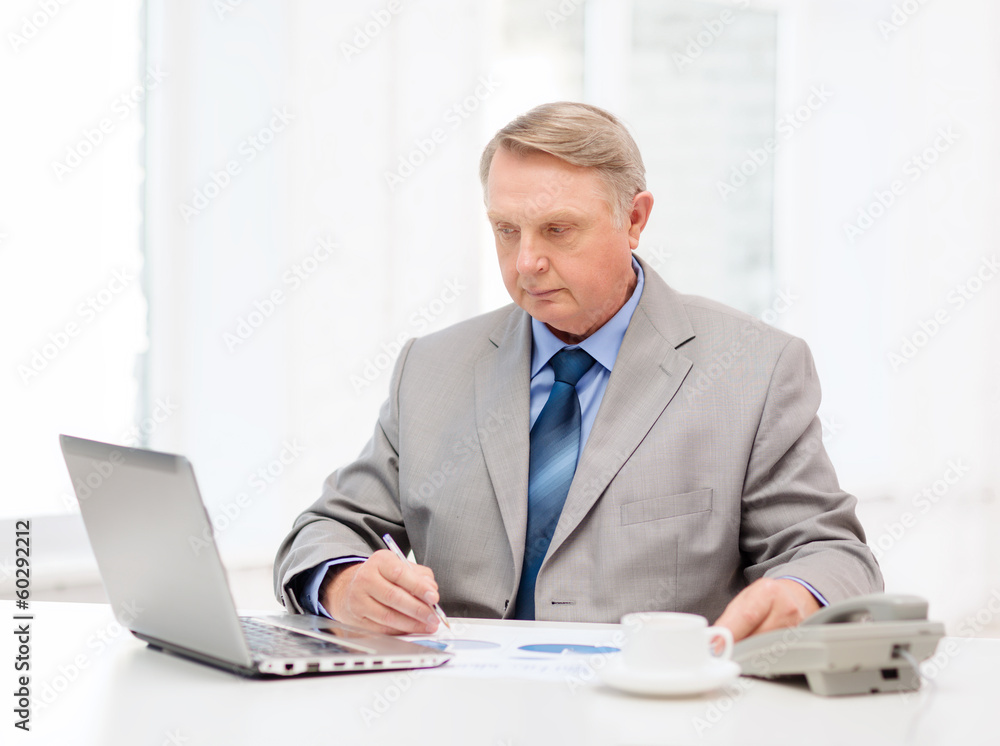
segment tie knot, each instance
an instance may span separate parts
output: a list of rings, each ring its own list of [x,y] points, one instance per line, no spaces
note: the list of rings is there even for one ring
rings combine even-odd
[[[555,374],[555,381],[562,382],[575,387],[584,374],[592,367],[595,362],[594,358],[583,349],[563,349],[554,355],[550,361]]]

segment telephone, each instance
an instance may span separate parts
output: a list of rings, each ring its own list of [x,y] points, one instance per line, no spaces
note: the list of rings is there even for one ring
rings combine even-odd
[[[733,660],[740,664],[744,675],[773,679],[804,674],[812,691],[824,696],[917,690],[920,686],[919,662],[932,656],[945,632],[943,623],[927,620],[928,602],[916,596],[893,594],[872,594],[845,600],[822,609],[805,619],[799,626],[749,637],[734,646]]]

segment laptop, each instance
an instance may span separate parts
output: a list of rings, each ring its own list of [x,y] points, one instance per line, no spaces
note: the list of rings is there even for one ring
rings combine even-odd
[[[60,435],[60,443],[102,579],[118,622],[150,646],[250,677],[267,677],[433,667],[445,663],[452,654],[422,645],[340,624],[325,617],[295,614],[251,617],[238,616],[191,463],[181,456]]]

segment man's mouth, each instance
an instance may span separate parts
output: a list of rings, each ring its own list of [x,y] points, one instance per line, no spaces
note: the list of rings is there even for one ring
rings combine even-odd
[[[525,292],[535,299],[544,299],[550,297],[559,291],[559,288],[548,290],[530,289],[526,288]]]

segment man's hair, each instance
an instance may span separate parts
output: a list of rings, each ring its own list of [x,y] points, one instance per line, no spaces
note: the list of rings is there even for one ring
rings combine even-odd
[[[645,170],[638,147],[623,123],[611,113],[592,105],[574,102],[554,102],[538,106],[518,117],[497,132],[485,148],[480,161],[480,180],[486,197],[491,163],[498,147],[520,156],[540,152],[552,155],[570,164],[595,169],[609,191],[609,204],[613,220],[620,225],[626,225],[635,195],[646,189]]]

